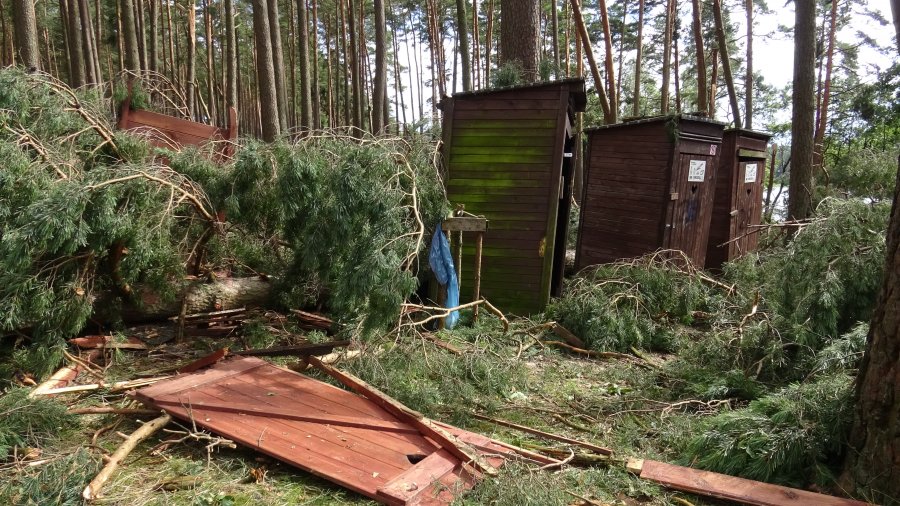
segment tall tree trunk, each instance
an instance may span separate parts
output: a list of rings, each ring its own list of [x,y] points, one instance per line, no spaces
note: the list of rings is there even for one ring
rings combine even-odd
[[[602,19],[602,25],[604,37],[605,51],[606,80],[610,113],[611,119],[608,123],[616,123],[618,114],[618,104],[616,90],[616,82],[613,61],[613,54],[611,33],[609,19],[609,13],[606,4],[606,0],[598,0],[599,9]]]
[[[605,124],[611,124],[615,122],[615,117],[605,92],[604,82],[600,75],[598,67],[594,58],[590,40],[577,0],[570,0],[575,23],[578,29],[580,39],[591,70],[601,107],[604,115]]]
[[[300,88],[300,126],[302,131],[307,131],[313,128],[312,108],[310,86],[311,82],[310,75],[309,46],[308,15],[304,0],[297,0],[298,22],[299,71],[300,70],[299,82]]]
[[[473,86],[475,89],[479,89],[483,87],[480,70],[481,66],[480,63],[481,58],[479,25],[478,16],[478,0],[472,0],[472,53],[473,51],[471,67],[473,82]]]
[[[794,38],[795,44],[792,110],[791,147],[791,161],[788,210],[788,219],[806,219],[812,214],[813,173],[812,169],[813,159],[815,100],[815,91],[816,19],[816,2],[812,0],[795,0],[795,19]]]
[[[375,73],[373,81],[373,111],[372,131],[376,134],[384,133],[389,120],[384,113],[387,98],[386,89],[387,72],[386,67],[387,60],[385,34],[387,30],[386,26],[384,0],[374,0],[375,36]]]
[[[276,93],[276,105],[280,130],[283,131],[287,129],[287,115],[286,98],[283,56],[283,49],[280,25],[280,20],[278,0],[267,0],[269,33],[271,38],[271,45],[275,79]]]
[[[83,57],[85,68],[85,79],[87,84],[95,84],[99,83],[99,79],[97,75],[97,67],[92,24],[88,0],[76,0],[78,5],[78,15],[81,20],[81,28]]]
[[[70,38],[71,57],[72,77],[71,85],[74,87],[80,87],[86,84],[86,68],[84,56],[84,41],[82,33],[81,19],[79,13],[79,0],[68,0],[67,11],[68,28],[67,32]]]
[[[33,0],[13,0],[12,4],[13,12],[13,24],[15,28],[15,40],[16,52],[22,65],[28,69],[41,70],[40,55],[38,44],[38,35],[36,21],[35,5]]]
[[[125,54],[124,59],[125,69],[139,74],[141,70],[136,27],[134,16],[134,9],[133,0],[121,0],[120,9],[122,24],[123,45]],[[67,0],[71,3],[77,0]]]
[[[178,75],[178,61],[179,59],[176,54],[175,31],[173,28],[172,15],[171,13],[173,1],[166,0],[166,16],[168,43],[170,59],[170,73],[169,77],[173,83],[179,82]],[[229,2],[233,2],[233,0],[225,0]],[[233,10],[233,3],[232,5],[232,12]],[[232,24],[233,22],[233,15],[232,17]]]
[[[257,58],[257,74],[261,127],[263,140],[270,142],[274,141],[280,134],[280,122],[278,108],[274,63],[272,49],[272,37],[270,31],[268,15],[269,11],[267,0],[252,0],[254,35]]]
[[[348,0],[348,22],[349,42],[351,54],[351,61],[350,66],[352,70],[351,78],[352,82],[352,125],[361,130],[364,128],[363,115],[362,80],[360,56],[359,46],[357,42],[357,35],[362,36],[362,34],[357,34],[356,27],[356,17],[353,0]]]
[[[676,113],[680,114],[682,111],[681,90],[680,85],[680,70],[679,47],[678,42],[680,38],[676,35],[673,39],[673,44],[674,60],[673,62],[674,70],[673,74],[674,80]]]
[[[152,72],[159,72],[159,32],[158,28],[159,20],[159,0],[148,0],[150,4],[149,15],[149,41],[148,64],[148,69]]]
[[[628,5],[628,0],[624,0],[623,5],[623,13],[621,23],[621,29],[618,35],[618,56],[617,54],[618,66],[616,76],[616,103],[621,106],[622,79],[623,75],[624,54],[625,40],[625,34],[627,25]]]
[[[550,12],[551,16],[551,39],[553,60],[555,71],[560,73],[561,66],[560,68],[561,63],[559,53],[559,19],[556,0],[551,0]]]
[[[196,103],[196,11],[195,0],[188,0],[186,10],[188,35],[187,36],[188,49],[187,56],[186,94],[188,111],[191,119],[195,119],[197,110]]]
[[[238,106],[238,81],[237,70],[238,66],[236,48],[236,41],[234,4],[234,0],[224,0],[225,4],[226,57],[226,97],[225,101],[226,111],[233,106],[236,110]],[[234,128],[235,125],[228,125],[229,128]],[[230,114],[225,116],[230,118]]]
[[[826,56],[825,75],[821,98],[819,104],[816,119],[816,126],[814,136],[814,151],[813,166],[814,174],[817,175],[824,169],[824,137],[827,124],[828,110],[830,104],[831,86],[835,40],[837,9],[837,0],[832,0],[831,5],[829,29],[828,30],[828,44]]]
[[[753,102],[754,88],[753,65],[753,28],[753,0],[746,0],[746,14],[747,32],[746,55],[745,112],[744,110],[745,120],[745,128],[749,129],[753,129]]]
[[[320,99],[319,66],[318,35],[318,7],[317,0],[311,0],[312,4],[312,20],[311,18],[312,43],[311,47],[312,51],[312,72],[310,88],[312,105],[312,109],[313,127],[317,129],[321,128]]]
[[[461,66],[463,91],[472,91],[472,77],[468,35],[466,8],[466,0],[456,0],[457,20],[457,34],[459,53],[461,60]]]
[[[636,45],[637,47],[635,63],[634,82],[633,116],[640,116],[641,82],[642,61],[643,43],[643,33],[645,5],[644,0],[639,0],[639,8],[638,31]]]
[[[340,7],[340,37],[342,53],[342,62],[343,78],[341,87],[343,92],[342,109],[343,107],[343,125],[348,126],[352,125],[351,113],[350,88],[351,76],[350,71],[351,63],[348,53],[346,4],[344,0],[338,0]]]
[[[538,78],[538,68],[540,31],[540,6],[538,0],[501,0],[500,66],[511,62],[520,66],[523,72],[523,77],[526,82],[535,82]],[[601,81],[597,86],[603,86]]]
[[[660,109],[662,114],[668,114],[669,110],[669,86],[671,75],[672,36],[675,13],[674,15],[675,0],[666,0],[666,7],[662,71],[661,100]]]
[[[879,298],[871,319],[867,342],[856,383],[854,419],[849,435],[849,446],[841,479],[841,488],[851,493],[858,493],[878,503],[888,504],[900,497],[900,468],[897,464],[900,453],[900,393],[900,166],[886,239],[885,271]]]
[[[731,68],[731,64],[727,46],[727,42],[725,34],[723,17],[722,12],[721,0],[713,0],[713,6],[717,40],[722,63],[723,76],[729,96],[734,123],[737,128],[742,125],[738,101]]]
[[[209,0],[204,0],[205,45],[206,47],[207,83],[207,98],[209,114],[209,123],[214,125],[219,124],[217,101],[215,90],[216,86],[216,74],[214,54],[214,41],[212,27],[212,19],[210,9]]]
[[[696,54],[697,98],[697,110],[705,114],[707,113],[709,108],[708,103],[707,74],[704,43],[703,39],[701,19],[702,19],[701,4],[701,0],[692,0],[692,29]],[[753,0],[747,0],[749,3]]]
[[[494,11],[494,0],[489,0],[489,3],[487,17],[486,36],[485,47],[485,59],[484,63],[485,69],[485,80],[486,86],[491,86],[491,68],[492,70],[491,54],[493,47],[493,33]]]
[[[714,47],[711,51],[711,75],[709,83],[709,93],[707,102],[709,107],[708,116],[709,118],[714,119],[716,115],[716,104],[718,80],[718,48]]]

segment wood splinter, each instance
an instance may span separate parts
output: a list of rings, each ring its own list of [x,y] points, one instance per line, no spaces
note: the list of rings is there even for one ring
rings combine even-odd
[[[89,501],[94,500],[100,497],[100,492],[105,483],[109,480],[120,464],[140,442],[156,432],[169,423],[172,419],[169,414],[165,413],[163,415],[151,421],[146,423],[131,434],[119,447],[116,451],[109,459],[103,468],[98,474],[85,488],[82,494],[83,498]]]

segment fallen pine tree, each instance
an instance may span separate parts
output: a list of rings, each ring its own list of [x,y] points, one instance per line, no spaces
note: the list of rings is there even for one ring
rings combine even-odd
[[[0,351],[0,376],[22,369],[42,377],[59,364],[65,339],[77,335],[92,317],[102,321],[145,320],[238,305],[276,305],[285,308],[325,303],[356,336],[388,328],[397,318],[401,305],[418,287],[419,257],[426,243],[426,223],[434,223],[446,206],[430,143],[390,138],[355,139],[336,132],[315,133],[296,142],[246,143],[234,159],[218,167],[197,148],[180,153],[164,152],[168,165],[157,164],[154,150],[140,137],[112,130],[108,104],[102,97],[77,93],[46,75],[0,69],[0,156],[6,165],[0,175],[0,287],[0,335],[15,335]],[[212,282],[184,281],[190,274],[202,279],[225,272]]]

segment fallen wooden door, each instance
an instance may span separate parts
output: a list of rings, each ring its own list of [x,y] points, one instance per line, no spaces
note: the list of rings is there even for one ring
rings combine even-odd
[[[239,357],[198,373],[178,376],[135,392],[134,396],[143,402],[256,450],[386,504],[449,504],[458,493],[472,486],[478,474],[410,425],[402,422],[371,401],[355,394],[252,357]],[[446,430],[485,454],[485,458],[495,467],[503,464],[501,455],[515,453],[511,449],[482,436],[444,425]]]

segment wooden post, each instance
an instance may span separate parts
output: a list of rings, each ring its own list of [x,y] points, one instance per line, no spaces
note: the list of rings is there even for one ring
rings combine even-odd
[[[473,300],[480,300],[481,269],[482,257],[482,252],[484,232],[477,232],[476,236],[475,251],[475,256],[473,296]],[[477,323],[479,310],[479,305],[474,307],[473,323]]]

